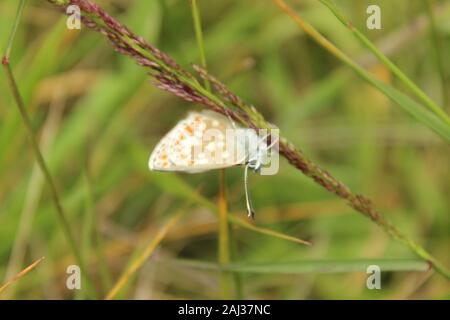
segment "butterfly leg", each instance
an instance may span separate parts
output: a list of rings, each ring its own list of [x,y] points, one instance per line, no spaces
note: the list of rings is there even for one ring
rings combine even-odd
[[[246,204],[248,216],[249,218],[254,219],[255,213],[251,200],[249,192],[248,183],[248,169],[251,164],[248,162],[245,167],[244,178],[244,184],[246,200]]]

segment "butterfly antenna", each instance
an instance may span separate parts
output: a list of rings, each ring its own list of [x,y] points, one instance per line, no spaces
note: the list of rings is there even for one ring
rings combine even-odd
[[[276,139],[272,139],[274,140],[270,142],[272,143],[268,146],[267,145],[267,149],[268,149],[272,148],[275,144],[279,142],[279,138],[274,138]]]
[[[269,134],[267,134],[259,140],[259,144],[260,143],[267,140],[268,137],[271,136],[271,141],[270,145],[266,146],[267,151],[268,150],[274,146],[279,140],[279,138],[275,137],[274,139],[273,135],[272,135],[268,133]]]
[[[249,218],[254,219],[255,213],[250,197],[248,185],[248,173],[249,163],[245,166],[244,175],[244,184],[246,200],[246,204],[248,215]]]

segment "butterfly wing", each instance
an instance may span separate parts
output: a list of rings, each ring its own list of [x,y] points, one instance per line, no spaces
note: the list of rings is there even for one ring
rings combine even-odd
[[[202,112],[191,112],[185,119],[181,121],[161,140],[152,153],[149,160],[149,166],[150,170],[163,171],[181,171],[190,173],[194,173],[206,171],[214,169],[224,168],[240,164],[245,161],[245,155],[242,151],[239,143],[236,143],[236,129],[231,121],[226,117],[210,111]]]

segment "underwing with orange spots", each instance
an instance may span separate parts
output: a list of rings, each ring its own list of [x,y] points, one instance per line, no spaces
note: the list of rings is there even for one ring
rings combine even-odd
[[[216,169],[224,168],[246,163],[246,162],[252,155],[257,154],[258,145],[261,143],[253,130],[241,128],[237,128],[233,122],[225,116],[209,111],[201,112],[190,112],[187,117],[179,122],[170,132],[166,134],[155,148],[150,157],[149,162],[149,166],[150,170],[162,171],[182,171],[190,173],[196,173]]]

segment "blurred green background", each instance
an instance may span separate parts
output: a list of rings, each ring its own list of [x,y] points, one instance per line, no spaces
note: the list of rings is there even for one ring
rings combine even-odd
[[[215,262],[217,258],[217,217],[204,204],[204,200],[216,201],[218,190],[218,171],[193,175],[149,172],[146,160],[156,144],[189,110],[200,108],[154,88],[148,75],[130,59],[114,52],[102,36],[83,27],[81,31],[66,29],[64,16],[44,0],[29,0],[12,51],[11,62],[22,94],[39,137],[42,149],[63,199],[63,204],[100,296],[107,292],[126,267],[154,236],[170,215],[181,210],[186,212],[182,219],[167,235],[160,246],[118,296],[129,299],[216,299],[221,297],[219,272],[184,265],[179,259]],[[270,1],[252,0],[199,1],[202,16],[206,58],[210,71],[246,100],[252,103],[308,156],[357,192],[368,195],[389,220],[449,266],[450,152],[445,141],[408,115],[305,36],[299,28]],[[276,176],[250,175],[250,184],[257,225],[312,241],[315,245],[307,247],[233,226],[233,261],[241,263],[275,263],[317,260],[409,259],[415,257],[407,248],[392,240],[380,229],[282,160]],[[2,72],[0,79],[0,284],[40,257],[46,256],[40,265],[5,291],[1,298],[32,299],[63,299],[92,297],[85,287],[76,292],[66,289],[66,267],[76,263],[57,221],[48,187],[40,174],[21,118]],[[363,33],[388,53],[390,58],[438,103],[443,105],[450,88],[442,88],[424,2],[420,0],[348,0],[336,2]],[[239,281],[245,299],[440,299],[449,297],[450,282],[432,272],[383,272],[381,290],[367,290],[366,273],[349,271],[340,273],[279,274],[275,272],[240,274]],[[189,2],[185,0],[97,0],[108,12],[186,67],[199,61]],[[315,0],[291,0],[290,4],[308,21],[346,52],[383,80],[399,87],[389,71],[375,61],[325,7]],[[243,186],[243,168],[226,169],[226,183],[230,214],[246,218]],[[446,76],[450,75],[450,1],[434,1],[443,6],[436,16]],[[0,45],[6,46],[18,0],[3,0],[0,4]],[[367,30],[366,24],[368,4],[379,4],[382,10],[382,30]]]

